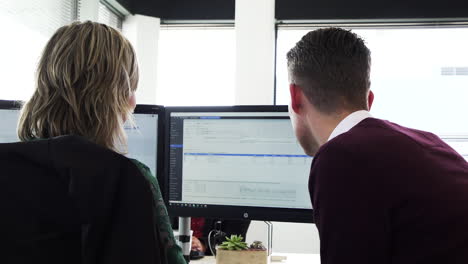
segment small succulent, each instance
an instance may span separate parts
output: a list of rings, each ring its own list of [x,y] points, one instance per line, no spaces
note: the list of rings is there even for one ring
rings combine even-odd
[[[250,245],[250,249],[262,250],[266,250],[266,248],[264,246],[261,241],[255,241]]]
[[[229,250],[244,250],[248,249],[247,243],[246,243],[241,240],[245,239],[240,235],[231,235],[231,237],[230,238],[226,237],[226,241],[223,242],[219,247],[220,249]]]

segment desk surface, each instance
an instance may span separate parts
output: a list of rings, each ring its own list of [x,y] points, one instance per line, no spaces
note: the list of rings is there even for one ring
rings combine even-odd
[[[286,260],[282,261],[271,261],[270,264],[301,264],[305,263],[312,264],[320,264],[320,255],[318,254],[297,254],[289,253],[285,254],[279,253],[275,253],[272,255],[279,256],[286,256],[287,258]],[[199,260],[194,260],[190,261],[190,264],[215,264],[216,262],[215,258],[211,256],[207,256]]]

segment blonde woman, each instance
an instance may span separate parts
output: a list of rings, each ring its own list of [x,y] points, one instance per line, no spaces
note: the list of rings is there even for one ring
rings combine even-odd
[[[20,118],[18,130],[19,138],[23,141],[33,140],[73,134],[81,136],[99,145],[123,154],[126,149],[126,135],[123,128],[123,123],[130,119],[135,106],[135,92],[138,81],[138,67],[134,50],[128,40],[123,37],[118,31],[105,25],[88,21],[83,23],[77,22],[59,29],[48,42],[40,60],[37,71],[37,87],[31,99],[24,105]],[[180,264],[186,263],[180,248],[176,245],[168,216],[156,178],[152,176],[149,168],[137,161],[133,160],[151,185],[155,201],[156,226],[160,231],[167,258],[162,263]]]

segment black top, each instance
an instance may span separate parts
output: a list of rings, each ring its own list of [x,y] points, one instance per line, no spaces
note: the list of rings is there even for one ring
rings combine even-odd
[[[160,259],[164,253],[159,244],[160,231],[154,226],[153,201],[149,184],[135,165],[125,157],[75,136],[67,136],[46,140],[39,140],[23,143],[0,144],[0,242],[2,263],[71,263],[162,263]]]

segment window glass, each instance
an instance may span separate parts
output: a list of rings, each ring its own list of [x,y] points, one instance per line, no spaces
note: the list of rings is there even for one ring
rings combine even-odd
[[[77,2],[74,0],[0,0],[0,35],[5,37],[0,43],[0,70],[2,78],[2,85],[0,89],[0,99],[26,100],[31,96],[35,86],[34,78],[37,65],[39,59],[43,48],[56,29],[75,20],[77,11]]]
[[[443,27],[435,28],[397,27],[395,28],[353,29],[355,33],[362,37],[371,51],[372,60],[371,75],[371,88],[375,95],[375,99],[371,112],[375,117],[389,120],[405,126],[428,131],[438,134],[462,154],[468,158],[468,28],[464,27],[453,28]],[[309,31],[315,29],[279,28],[277,41],[276,104],[289,104],[289,94],[286,61],[286,53]]]
[[[187,106],[196,105],[232,105],[235,101],[234,95],[235,61],[235,33],[234,28],[204,27],[197,28],[185,27],[172,27],[162,26],[160,31],[157,73],[158,87],[156,103],[164,105],[183,105]]]

